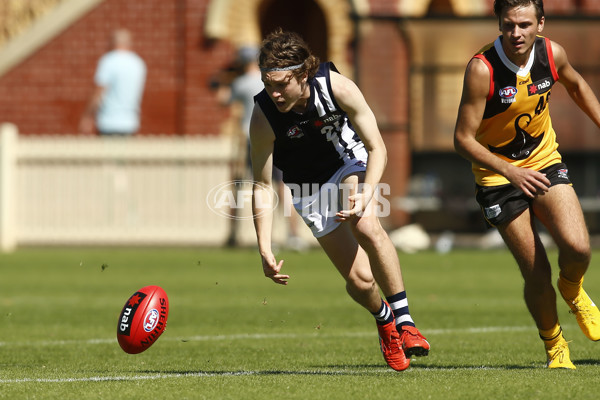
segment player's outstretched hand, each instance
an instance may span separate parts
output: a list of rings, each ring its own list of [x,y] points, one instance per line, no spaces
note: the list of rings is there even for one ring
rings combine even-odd
[[[278,264],[275,258],[271,253],[270,255],[262,257],[263,270],[266,277],[271,279],[278,284],[287,285],[289,277],[289,275],[283,274],[280,273],[283,264],[283,260],[280,260]]]
[[[367,205],[371,199],[371,196],[367,195],[364,193],[356,193],[348,197],[348,209],[340,211],[336,213],[337,221],[342,222],[347,221],[355,216],[360,217],[364,214]]]

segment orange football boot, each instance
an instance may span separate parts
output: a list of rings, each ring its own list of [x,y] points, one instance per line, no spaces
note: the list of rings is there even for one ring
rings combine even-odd
[[[409,367],[410,361],[405,355],[401,345],[400,336],[396,328],[394,320],[389,323],[384,325],[377,324],[379,335],[379,339],[381,351],[386,362],[391,368],[397,371],[403,371]]]
[[[414,355],[415,356],[427,356],[430,350],[430,346],[426,338],[420,333],[416,327],[410,326],[402,326],[400,332],[400,341],[404,352],[407,358],[409,358]]]

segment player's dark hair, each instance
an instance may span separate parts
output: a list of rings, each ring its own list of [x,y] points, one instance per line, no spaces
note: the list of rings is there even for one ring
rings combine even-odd
[[[544,17],[544,9],[543,0],[495,0],[493,10],[494,8],[494,13],[498,18],[500,23],[500,20],[502,13],[505,9],[517,7],[526,7],[531,4],[535,6],[536,11],[536,15],[538,22],[541,21],[541,18]]]
[[[319,66],[319,59],[311,53],[311,50],[301,36],[294,32],[284,31],[279,28],[271,33],[263,40],[258,59],[259,67],[264,70],[274,68],[284,68],[303,64],[299,68],[291,70],[292,75],[298,80],[307,72],[309,80],[315,76]]]

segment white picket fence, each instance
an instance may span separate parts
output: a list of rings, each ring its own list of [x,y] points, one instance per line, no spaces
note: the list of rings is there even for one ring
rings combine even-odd
[[[219,245],[226,243],[230,230],[230,220],[211,211],[205,199],[211,188],[231,180],[230,167],[234,152],[231,140],[225,137],[144,137],[120,138],[65,136],[19,136],[16,126],[3,123],[0,127],[0,251],[10,251],[20,246],[41,245]],[[251,243],[255,241],[251,220],[242,222],[241,242]]]

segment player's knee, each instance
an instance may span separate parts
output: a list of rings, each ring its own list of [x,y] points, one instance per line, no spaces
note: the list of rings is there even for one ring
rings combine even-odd
[[[362,276],[357,274],[355,274],[348,277],[346,281],[346,288],[349,293],[354,297],[354,295],[364,295],[369,293],[376,289],[376,283],[373,277]]]
[[[589,245],[585,242],[579,242],[577,243],[573,243],[565,249],[561,249],[561,259],[570,264],[577,264],[586,265],[590,263],[591,257],[591,250]]]

